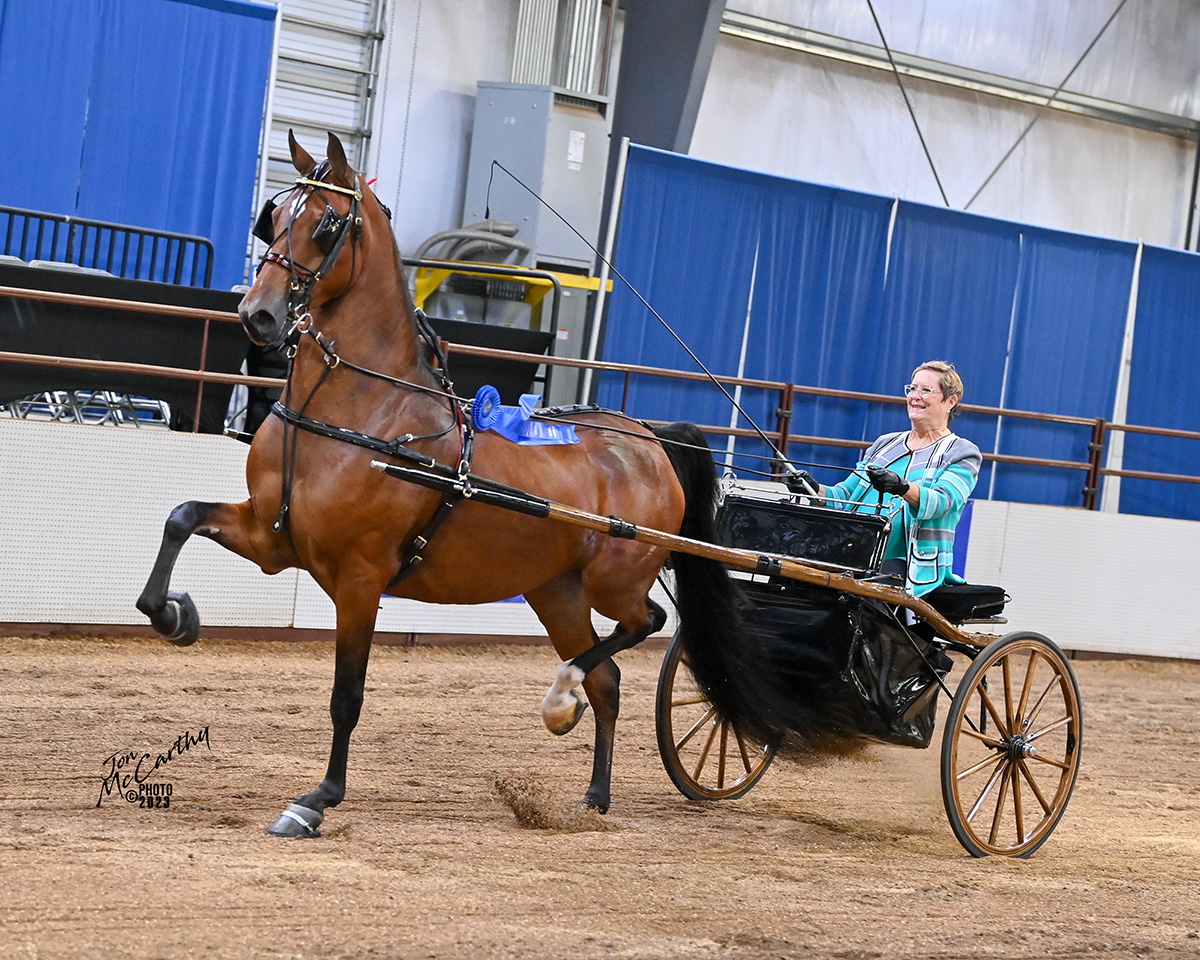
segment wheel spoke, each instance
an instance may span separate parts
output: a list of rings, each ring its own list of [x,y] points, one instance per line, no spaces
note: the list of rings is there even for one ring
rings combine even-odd
[[[724,788],[725,783],[726,761],[728,742],[728,737],[729,725],[728,721],[723,721],[720,726],[720,740],[718,762],[718,776],[717,783],[718,789]]]
[[[715,717],[715,709],[712,713],[714,717],[710,731],[706,742],[694,769],[693,776],[694,780],[699,781],[703,769],[707,761],[717,734],[721,722]]]
[[[1066,724],[1071,723],[1072,719],[1070,716],[1065,716],[1051,723],[1026,737],[1026,741],[1032,741],[1037,739],[1052,731],[1061,727]]]
[[[1002,766],[1002,775],[991,826],[989,833],[989,844],[996,845],[998,839],[999,829],[1003,821],[1003,809],[1006,798],[1011,777],[1011,764],[1005,762]]]
[[[1029,695],[1031,691],[1037,664],[1040,658],[1040,653],[1036,649],[1030,651],[1030,656],[1026,667],[1025,676],[1022,684],[1021,695],[1016,714],[1017,720],[1024,718]]]
[[[1016,770],[1012,772],[1013,802],[1017,835],[1017,843],[1024,843],[1026,838],[1024,827],[1024,813],[1021,792],[1021,779]]]
[[[686,706],[703,704],[708,702],[708,698],[703,695],[698,695],[694,696],[679,699],[671,700],[671,707],[674,708]]]
[[[695,734],[699,731],[716,716],[715,708],[710,707],[693,725],[675,745],[677,751],[687,744]]]
[[[1011,670],[1011,657],[1005,656],[1001,661],[1004,692],[1004,699],[1007,727],[1009,734],[1015,729],[1013,707],[1014,707],[1013,698]]]
[[[966,818],[968,822],[973,821],[976,816],[997,782],[1002,779],[1005,773],[1005,764],[1001,762],[992,774]]]
[[[981,700],[1003,738],[1010,737],[1012,730],[1005,725],[1004,721],[987,692],[982,685],[978,685],[977,690]]]
[[[1071,766],[1069,762],[1063,761],[1037,754],[1033,754],[1026,759],[1035,761],[1049,765],[1065,771],[1069,770]]]
[[[739,751],[743,766],[743,770],[745,774],[749,774],[752,768],[752,763],[744,740],[740,733],[735,728],[733,732]]]
[[[1045,704],[1048,696],[1055,686],[1059,681],[1058,675],[1052,677],[1034,705],[1029,714],[1024,721],[1026,728],[1032,727]]]
[[[961,781],[970,776],[996,763],[1003,758],[999,753],[989,755],[968,769],[957,774],[956,780]]]
[[[1028,769],[1024,761],[1019,761],[1018,767],[1041,806],[1045,814],[1051,814],[1051,806],[1044,797],[1035,780]]]
[[[994,748],[999,748],[1003,742],[1000,739],[981,733],[969,727],[962,727],[961,733],[976,739],[988,746]]]

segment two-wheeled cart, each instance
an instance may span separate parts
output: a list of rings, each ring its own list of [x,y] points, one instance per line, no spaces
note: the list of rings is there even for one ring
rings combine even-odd
[[[1056,644],[1036,632],[1011,632],[998,637],[964,631],[970,624],[1003,624],[1004,590],[966,584],[943,586],[920,600],[903,590],[899,581],[878,573],[888,530],[885,518],[794,502],[793,498],[732,494],[725,497],[717,518],[724,548],[780,558],[774,568],[742,581],[748,625],[767,643],[799,645],[809,659],[807,692],[815,685],[824,705],[865,739],[923,748],[931,742],[937,695],[957,653],[971,660],[949,704],[941,744],[941,777],[944,806],[954,834],[972,855],[1028,856],[1045,842],[1064,814],[1079,768],[1082,721],[1079,689],[1068,658]],[[777,746],[747,737],[722,718],[693,680],[678,636],[669,644],[659,675],[656,709],[658,746],[666,771],[679,791],[692,800],[731,799],[745,795],[767,771]]]

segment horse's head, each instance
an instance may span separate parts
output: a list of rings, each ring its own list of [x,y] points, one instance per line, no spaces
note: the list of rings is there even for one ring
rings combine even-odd
[[[253,284],[239,305],[239,315],[252,342],[261,345],[281,343],[310,310],[346,291],[352,280],[364,223],[362,201],[366,188],[347,162],[344,150],[336,135],[329,134],[328,159],[318,165],[289,131],[289,144],[293,163],[300,176],[293,187],[266,202],[254,226],[254,235],[269,246],[260,263]]]

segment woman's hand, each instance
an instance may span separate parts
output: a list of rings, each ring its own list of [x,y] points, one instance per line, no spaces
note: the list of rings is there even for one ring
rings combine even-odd
[[[910,484],[896,473],[885,468],[870,464],[866,469],[871,485],[878,491],[902,496],[909,490]]]

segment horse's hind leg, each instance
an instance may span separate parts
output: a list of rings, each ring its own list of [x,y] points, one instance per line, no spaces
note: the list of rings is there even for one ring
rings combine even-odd
[[[555,683],[543,700],[543,719],[549,729],[556,734],[568,733],[583,713],[582,702],[572,688],[581,682],[594,711],[596,729],[592,777],[583,802],[589,807],[605,813],[610,805],[611,773],[616,722],[619,714],[620,672],[611,655],[634,645],[662,626],[666,617],[660,606],[647,599],[647,617],[634,630],[619,627],[607,638],[598,644],[590,619],[591,611],[578,580],[557,581],[526,597],[546,628],[557,651],[566,662],[560,665]]]
[[[573,725],[578,716],[565,725],[563,717],[568,716],[572,701],[580,701],[573,688],[584,680],[598,667],[617,653],[636,645],[661,628],[667,619],[665,611],[654,601],[646,597],[647,616],[633,629],[626,629],[619,624],[610,635],[602,641],[596,642],[584,652],[561,664],[556,673],[556,679],[543,698],[543,721],[552,732],[565,734]]]
[[[526,598],[544,626],[559,656],[565,660],[589,648],[597,641],[590,617],[590,611],[578,575],[566,575],[537,590],[526,593]],[[589,807],[605,811],[609,806],[612,756],[616,722],[619,712],[619,689],[620,673],[615,664],[609,661],[584,681],[584,689],[593,708],[595,731],[592,776],[583,801]],[[555,716],[549,716],[543,708],[543,719],[550,731],[562,735],[571,730],[582,716],[587,704],[570,688]]]

